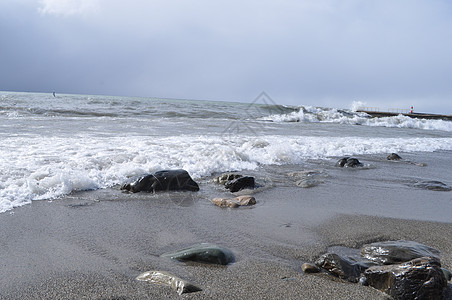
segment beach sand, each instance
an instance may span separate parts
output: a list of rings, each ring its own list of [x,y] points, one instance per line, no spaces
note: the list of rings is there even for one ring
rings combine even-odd
[[[319,186],[307,189],[296,187],[285,173],[313,166],[287,166],[265,171],[275,175],[268,189],[261,189],[255,194],[258,204],[250,208],[224,209],[213,205],[209,200],[214,196],[222,197],[228,194],[207,179],[201,182],[201,191],[197,193],[123,194],[117,188],[76,193],[53,201],[35,201],[31,204],[0,214],[0,299],[386,299],[385,295],[372,288],[346,282],[323,273],[306,275],[301,269],[303,262],[312,262],[330,246],[337,245],[356,247],[368,242],[401,239],[417,241],[440,250],[442,266],[452,270],[451,222],[444,221],[450,216],[452,192],[421,191],[404,185],[406,178],[392,185],[380,180],[369,185],[369,178],[387,178],[392,171],[387,168],[371,168],[354,172],[331,168],[324,169],[328,175]],[[159,257],[163,253],[206,241],[228,248],[236,254],[236,262],[226,266],[179,262]],[[202,287],[201,292],[179,295],[170,288],[136,280],[136,275],[149,270],[166,271]],[[374,160],[373,166],[389,162]],[[417,168],[399,164],[396,168]],[[253,175],[264,174],[257,171]]]

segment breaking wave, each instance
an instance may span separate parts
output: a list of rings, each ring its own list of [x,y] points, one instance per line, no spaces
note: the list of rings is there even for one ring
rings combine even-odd
[[[374,126],[396,128],[411,128],[427,130],[438,130],[452,132],[452,122],[450,121],[413,118],[406,116],[400,114],[400,115],[389,117],[374,118],[363,112],[358,112],[351,110],[345,110],[330,108],[323,108],[307,106],[300,106],[297,110],[288,113],[274,114],[258,119],[265,121],[280,122],[303,122],[307,123],[312,122],[334,123],[352,125],[357,125]]]

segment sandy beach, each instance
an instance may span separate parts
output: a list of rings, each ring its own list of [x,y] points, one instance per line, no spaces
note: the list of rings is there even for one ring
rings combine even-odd
[[[284,175],[300,166],[275,167],[272,186],[254,194],[258,201],[257,205],[249,208],[223,209],[213,205],[209,200],[214,195],[228,195],[208,179],[200,182],[201,192],[195,193],[149,194],[145,193],[125,194],[116,189],[81,192],[53,201],[39,201],[0,215],[0,257],[2,264],[0,279],[0,299],[281,299],[385,299],[385,295],[372,288],[346,282],[325,274],[304,274],[300,266],[305,262],[312,262],[330,246],[337,245],[357,248],[368,242],[402,239],[417,241],[440,250],[442,266],[452,270],[452,251],[450,238],[452,223],[427,220],[435,218],[428,209],[438,210],[438,219],[450,213],[450,206],[426,208],[424,218],[410,219],[407,214],[423,205],[421,199],[437,203],[451,201],[451,192],[424,191],[409,188],[399,190],[385,184],[361,184],[384,168],[355,171],[327,168],[323,170],[330,175],[319,186],[307,189],[296,187]],[[235,253],[236,261],[228,266],[218,266],[195,263],[183,263],[159,257],[163,253],[206,241],[227,248]],[[169,272],[202,287],[202,291],[180,296],[170,288],[135,280],[137,275],[148,270],[160,270]],[[398,205],[384,208],[385,200],[395,199],[397,203],[413,202],[412,208],[407,207],[400,218],[381,216],[386,209],[390,215],[397,213]],[[372,164],[377,166],[388,162],[375,160]],[[371,198],[381,198],[381,202],[363,200]],[[401,168],[416,168],[412,166],[396,165]]]

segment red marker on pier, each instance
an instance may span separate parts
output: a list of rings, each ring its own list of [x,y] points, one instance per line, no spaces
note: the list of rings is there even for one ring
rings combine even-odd
[[[412,115],[413,111],[413,106],[411,106],[411,110],[410,112]]]

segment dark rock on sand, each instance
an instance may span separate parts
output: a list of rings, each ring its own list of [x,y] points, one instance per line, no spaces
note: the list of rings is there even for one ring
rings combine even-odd
[[[321,270],[314,264],[310,263],[304,263],[302,266],[302,268],[303,272],[308,273],[317,273]]]
[[[225,187],[231,191],[232,192],[236,192],[246,188],[254,188],[255,186],[255,181],[254,177],[248,176],[243,176],[245,177],[240,177],[236,179],[229,181],[225,183]]]
[[[403,158],[401,157],[397,154],[396,153],[392,153],[387,156],[387,160],[400,160]]]
[[[232,263],[235,259],[233,252],[228,249],[224,248],[214,245],[206,243],[201,244],[197,245],[187,248],[173,252],[163,254],[162,257],[166,257],[184,262],[189,261],[214,264],[225,265]]]
[[[363,245],[361,249],[361,255],[365,258],[378,264],[394,264],[408,261],[417,258],[426,256],[439,258],[439,251],[431,247],[412,241],[399,240],[395,241],[391,241],[379,242]]]
[[[150,271],[142,273],[136,279],[140,281],[149,281],[147,282],[168,286],[173,289],[180,295],[184,293],[188,293],[195,292],[203,290],[202,289],[189,282],[175,276],[167,272],[163,271]]]
[[[374,266],[367,269],[364,273],[367,284],[389,295],[395,299],[442,299],[444,290],[447,285],[447,282],[442,271],[439,259],[435,257],[422,257],[401,264],[380,266]]]
[[[143,191],[149,192],[164,191],[179,191],[183,190],[188,191],[199,191],[199,187],[197,183],[191,178],[187,171],[180,169],[176,170],[164,170],[153,173],[135,178],[121,186],[121,190],[126,190],[133,193]]]
[[[349,167],[353,168],[356,167],[360,167],[364,165],[359,161],[359,160],[355,158],[346,157],[341,159],[336,163],[337,168],[338,167]]]
[[[414,187],[419,188],[436,191],[451,191],[452,189],[452,187],[445,184],[439,181],[423,181],[414,184]]]
[[[324,269],[333,275],[342,279],[352,282],[358,282],[362,273],[367,269],[370,265],[363,260],[361,261],[357,260],[353,257],[350,257],[345,255],[341,255],[334,253],[326,253],[318,258],[315,263],[319,267]]]

